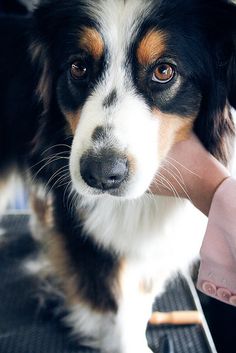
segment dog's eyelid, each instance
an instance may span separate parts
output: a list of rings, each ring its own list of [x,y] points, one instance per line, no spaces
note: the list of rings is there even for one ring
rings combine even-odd
[[[177,65],[178,67],[176,60],[175,60],[172,58],[168,56],[163,56],[161,57],[160,57],[150,65],[149,69],[152,70],[153,70],[159,65],[164,64],[168,64],[172,66],[177,70]]]
[[[67,61],[68,66],[69,65],[71,65],[76,61],[80,61],[86,63],[90,61],[91,61],[92,58],[90,54],[83,50],[81,50],[74,54],[70,55]]]

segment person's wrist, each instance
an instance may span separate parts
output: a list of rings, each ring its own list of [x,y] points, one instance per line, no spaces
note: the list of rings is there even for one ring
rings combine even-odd
[[[229,170],[207,151],[203,147],[199,151],[200,155],[197,161],[198,164],[195,171],[197,176],[192,179],[194,181],[188,182],[188,186],[192,189],[189,191],[191,199],[194,205],[203,213],[208,216],[212,201],[216,191],[225,179],[231,176],[230,175]]]
[[[219,178],[217,182],[208,183],[203,186],[202,184],[199,185],[199,189],[194,190],[194,194],[190,192],[191,198],[191,200],[195,207],[197,208],[208,217],[214,196],[216,192],[223,182],[231,176],[229,174],[225,174],[220,178]]]

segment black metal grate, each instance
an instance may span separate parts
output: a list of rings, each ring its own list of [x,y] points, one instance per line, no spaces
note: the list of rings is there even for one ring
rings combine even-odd
[[[204,332],[202,326],[198,325],[175,326],[167,325],[163,325],[158,328],[156,327],[149,327],[147,332],[151,347],[154,351],[159,353],[158,348],[163,340],[167,340],[167,337],[171,343],[169,345],[173,347],[173,353],[210,353],[211,350]],[[164,294],[155,300],[154,310],[162,311],[164,312],[180,310],[196,310],[196,305],[187,282],[183,276],[179,276],[169,283]]]
[[[39,310],[38,301],[35,296],[37,287],[35,278],[26,274],[21,270],[23,261],[28,258],[35,256],[38,250],[37,245],[30,235],[28,224],[29,215],[9,215],[3,217],[0,226],[6,230],[6,234],[0,236],[0,277],[1,281],[0,288],[0,353],[90,353],[95,352],[88,348],[80,347],[70,338],[70,333],[61,323],[60,319],[53,314],[55,305],[53,301],[45,308]],[[162,326],[156,327],[149,327],[147,331],[147,335],[150,346],[155,353],[210,353],[211,351],[207,343],[202,327],[197,325],[187,326]],[[166,292],[159,298],[155,302],[154,309],[162,311],[189,309],[195,309],[195,304],[187,283],[182,277],[177,277],[168,287]]]

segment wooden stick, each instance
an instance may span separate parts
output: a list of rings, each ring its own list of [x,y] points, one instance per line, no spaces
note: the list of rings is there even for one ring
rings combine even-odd
[[[182,311],[164,312],[160,312],[156,311],[155,313],[154,311],[149,321],[150,324],[155,325],[165,324],[180,325],[203,324],[202,323],[202,316],[200,312],[196,311]]]

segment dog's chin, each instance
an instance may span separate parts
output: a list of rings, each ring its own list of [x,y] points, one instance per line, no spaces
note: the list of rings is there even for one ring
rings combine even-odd
[[[113,199],[118,201],[131,200],[137,199],[141,197],[147,192],[148,186],[132,185],[131,183],[127,183],[118,188],[111,189],[107,190],[102,190],[90,187],[90,186],[85,183],[81,180],[75,180],[77,181],[73,181],[73,187],[79,195],[81,197],[88,200],[94,201],[101,198],[113,198]]]

